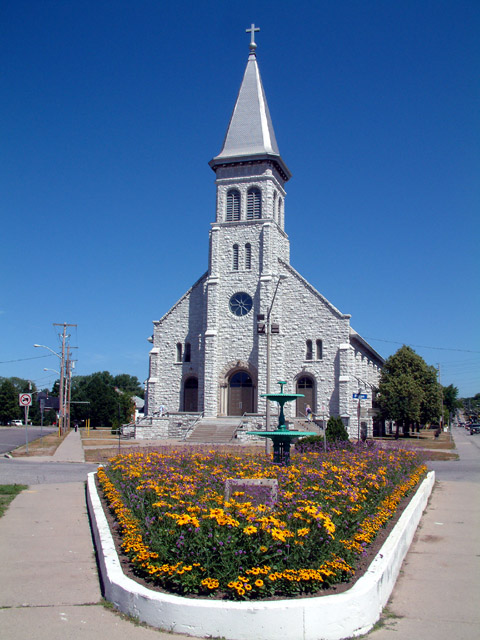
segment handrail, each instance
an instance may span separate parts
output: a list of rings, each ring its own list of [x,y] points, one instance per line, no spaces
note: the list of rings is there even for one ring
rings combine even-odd
[[[204,416],[204,412],[202,410],[202,412],[196,419],[189,427],[186,431],[182,438],[182,440],[186,440],[188,436],[194,429],[197,424]]]

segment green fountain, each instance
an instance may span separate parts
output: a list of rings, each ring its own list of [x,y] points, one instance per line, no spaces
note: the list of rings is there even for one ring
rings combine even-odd
[[[279,421],[277,429],[273,431],[249,431],[248,434],[255,435],[266,438],[270,438],[273,442],[273,463],[288,465],[290,461],[290,446],[293,439],[304,436],[312,435],[311,432],[289,430],[285,423],[284,409],[284,405],[300,397],[304,397],[304,394],[294,394],[284,393],[284,387],[287,382],[279,381],[281,389],[280,393],[273,393],[261,394],[269,401],[277,402],[280,406],[280,410]]]

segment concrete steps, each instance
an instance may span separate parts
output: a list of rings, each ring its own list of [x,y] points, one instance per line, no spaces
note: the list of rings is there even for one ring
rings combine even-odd
[[[241,417],[236,417],[232,418],[226,418],[212,419],[204,418],[198,422],[195,428],[185,441],[191,443],[208,443],[221,444],[227,443],[233,440],[236,429],[241,423]]]

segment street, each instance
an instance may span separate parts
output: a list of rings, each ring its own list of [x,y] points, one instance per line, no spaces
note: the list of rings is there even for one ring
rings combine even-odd
[[[0,427],[0,455],[11,451],[21,445],[25,445],[27,436],[29,443],[45,435],[57,431],[56,427],[47,426],[41,427],[28,425],[26,434],[25,426],[21,427]]]

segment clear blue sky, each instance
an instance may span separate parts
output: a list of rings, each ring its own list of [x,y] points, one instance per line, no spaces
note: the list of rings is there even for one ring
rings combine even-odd
[[[120,0],[110,1],[4,0],[1,11],[0,190],[1,237],[0,266],[0,376],[20,376],[50,387],[56,376],[42,368],[58,368],[56,357],[33,347],[34,342],[59,347],[53,323],[75,323],[72,338],[79,375],[105,370],[147,378],[152,321],[160,318],[207,269],[208,233],[215,211],[214,174],[206,163],[219,152],[248,57],[249,27],[253,21],[260,27],[257,55],[280,151],[294,178],[287,184],[286,229],[291,241],[291,264],[342,312],[352,314],[351,325],[385,358],[405,343],[411,345],[430,365],[441,365],[442,384],[455,384],[463,397],[480,392],[479,215],[479,137],[480,5],[478,0],[212,1]]]

